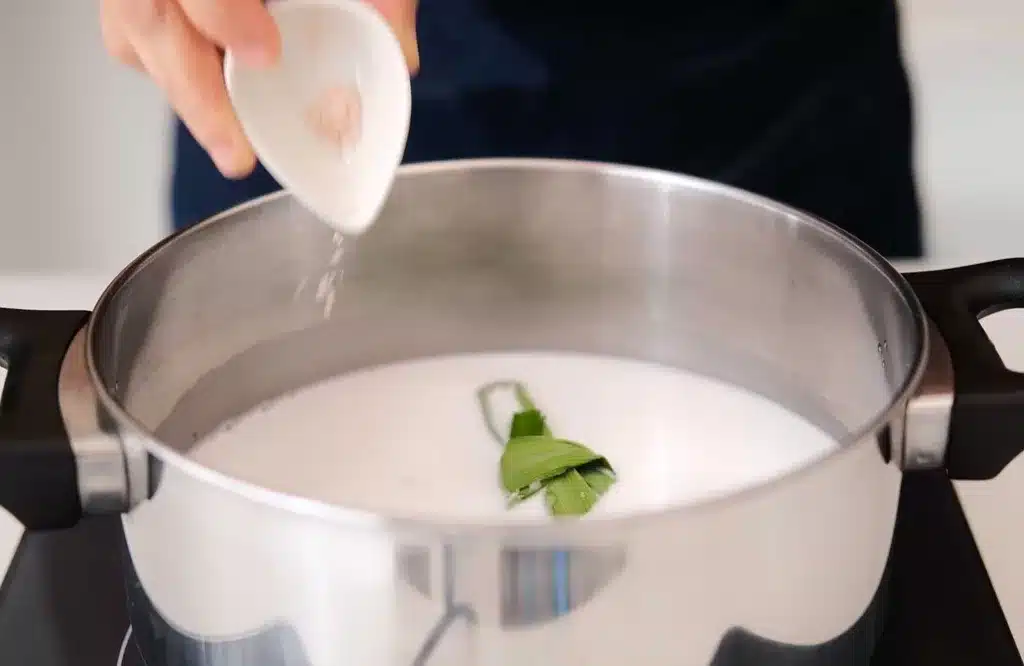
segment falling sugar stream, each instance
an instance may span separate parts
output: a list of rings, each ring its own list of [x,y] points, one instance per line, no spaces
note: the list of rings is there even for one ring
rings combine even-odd
[[[336,298],[337,283],[342,279],[343,269],[341,265],[344,252],[344,236],[339,232],[334,232],[332,239],[332,251],[324,270],[318,279],[314,297],[316,302],[323,305],[323,315],[325,319],[330,318]],[[306,277],[301,280],[296,287],[294,294],[294,299],[298,300],[305,292],[312,278]]]

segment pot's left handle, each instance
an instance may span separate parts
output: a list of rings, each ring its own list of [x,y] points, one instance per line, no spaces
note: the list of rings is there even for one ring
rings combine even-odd
[[[1007,259],[945,270],[906,274],[941,340],[932,340],[933,360],[937,349],[947,350],[952,366],[954,393],[948,424],[945,466],[950,478],[978,480],[994,478],[1024,450],[1024,374],[1008,369],[980,323],[980,318],[1006,309],[1024,308],[1024,259]]]
[[[72,340],[85,324],[90,313],[81,311],[37,311],[0,308],[0,363],[7,371],[0,400],[0,504],[30,530],[63,528],[73,526],[82,516],[76,461],[60,409],[58,387],[61,368]]]

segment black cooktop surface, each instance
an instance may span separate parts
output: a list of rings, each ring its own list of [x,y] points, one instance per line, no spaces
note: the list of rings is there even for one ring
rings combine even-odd
[[[940,472],[907,474],[903,486],[893,546],[885,629],[869,666],[1024,666],[994,592],[952,486]],[[122,666],[162,666],[143,663],[131,640],[122,647],[128,623],[120,564],[120,524],[116,518],[90,519],[71,531],[26,537],[0,593],[0,664],[24,664],[28,666],[116,666],[123,647]]]

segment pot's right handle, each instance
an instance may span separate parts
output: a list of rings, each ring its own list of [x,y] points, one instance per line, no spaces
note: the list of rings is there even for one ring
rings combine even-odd
[[[945,465],[950,478],[978,480],[994,478],[1024,450],[1024,374],[1008,369],[980,323],[981,317],[1011,308],[1024,308],[1024,259],[1006,259],[944,270],[906,274],[907,278],[944,341],[952,358],[955,392],[949,424]]]
[[[76,463],[59,405],[58,385],[61,368],[70,343],[85,323],[90,313],[78,311],[37,311],[0,308],[0,363],[7,371],[0,400],[0,504],[28,529],[52,529],[73,526],[82,515]]]

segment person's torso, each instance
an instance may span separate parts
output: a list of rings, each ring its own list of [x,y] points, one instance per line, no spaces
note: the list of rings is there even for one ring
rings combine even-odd
[[[799,77],[800,72],[841,56],[845,46],[862,36],[894,0],[652,0],[636,3],[603,3],[590,0],[553,0],[541,3],[518,0],[421,0],[418,21],[422,69],[413,86],[418,98],[445,98],[484,89],[507,88],[532,89],[589,82],[644,86],[649,82],[661,85],[682,84],[742,68],[786,67]]]

